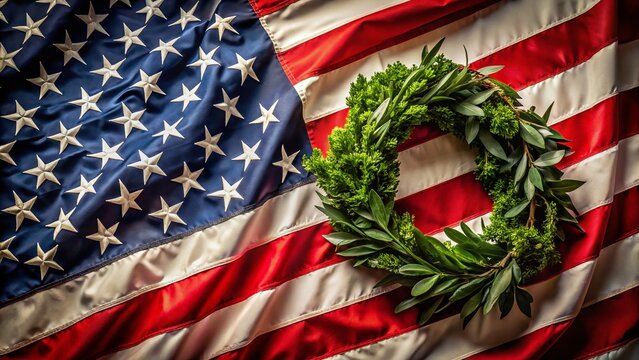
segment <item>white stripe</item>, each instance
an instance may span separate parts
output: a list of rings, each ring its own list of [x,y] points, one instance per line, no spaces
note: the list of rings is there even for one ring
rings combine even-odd
[[[175,357],[190,358],[194,354],[205,354],[210,357],[243,346],[252,339],[259,335],[307,318],[358,302],[379,294],[381,290],[372,287],[382,274],[358,269],[352,269],[350,263],[346,262],[318,270],[290,281],[273,289],[257,293],[247,300],[217,311],[193,325],[175,332],[157,336],[171,338],[182,337],[184,342],[177,348],[162,347],[163,340],[155,339],[145,345],[146,341],[131,349],[134,353],[140,351],[147,356],[151,355],[146,351],[153,351],[155,356],[167,351],[195,351],[191,353],[164,353],[164,357]],[[633,149],[634,144],[639,143],[639,134],[622,142],[615,148],[587,159],[569,168],[566,172],[578,178],[594,179],[600,176],[603,168],[614,174],[614,170],[607,168],[614,163],[618,153],[624,153]],[[624,172],[618,175],[626,179],[617,181],[606,176],[607,182],[586,190],[592,203],[582,205],[591,209],[593,205],[610,202],[614,193],[609,189],[616,184],[625,185],[617,191],[627,190],[627,184],[633,184],[639,181],[639,169],[635,172]],[[207,339],[189,340],[201,333],[207,333]],[[127,357],[133,355],[126,351],[119,354]],[[633,276],[639,276],[638,270]],[[620,275],[620,281],[625,283]]]
[[[422,47],[426,44],[431,47],[442,37],[447,37],[440,51],[458,63],[464,63],[464,51],[462,45],[466,45],[469,52],[469,61],[474,61],[559,24],[567,21],[589,10],[598,1],[590,0],[523,0],[515,2],[509,2],[491,12],[483,11],[484,16],[474,15],[392,47],[387,48],[362,59],[327,73],[307,79],[295,85],[304,103],[303,115],[306,120],[311,121],[346,108],[345,101],[350,85],[360,73],[369,78],[373,73],[382,71],[389,65],[397,61],[408,65],[419,63]]]
[[[341,0],[301,0],[271,14],[261,17],[266,22],[278,51],[283,51],[365,16],[408,1],[409,0],[351,0],[347,1]]]
[[[620,347],[594,357],[590,358],[592,360],[634,360],[639,359],[639,339],[636,339]]]

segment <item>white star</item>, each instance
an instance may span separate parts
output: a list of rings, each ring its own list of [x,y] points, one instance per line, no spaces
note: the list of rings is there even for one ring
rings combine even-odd
[[[177,127],[182,120],[184,118],[179,118],[173,125],[169,125],[167,121],[163,120],[164,126],[164,130],[161,131],[151,136],[156,137],[162,136],[162,139],[163,145],[169,137],[172,136],[184,139],[184,137],[177,129]]]
[[[51,74],[47,74],[45,68],[40,61],[40,77],[36,78],[26,79],[30,82],[40,87],[40,92],[39,99],[41,99],[48,91],[52,91],[60,95],[64,94],[59,90],[55,84],[55,82],[58,78],[60,76],[61,72]]]
[[[103,139],[101,139],[102,143],[102,151],[95,153],[86,155],[88,156],[101,159],[101,168],[102,170],[109,160],[118,160],[122,161],[123,159],[117,152],[122,145],[124,143],[122,142],[113,146],[113,147],[109,146],[107,142]]]
[[[149,158],[140,150],[138,150],[140,161],[128,165],[129,167],[133,167],[143,171],[143,182],[145,185],[152,173],[160,174],[158,175],[166,176],[165,172],[157,165],[163,153],[161,152]]]
[[[45,38],[39,27],[45,20],[48,17],[46,16],[39,20],[34,22],[28,13],[26,15],[26,24],[21,26],[15,26],[12,28],[25,33],[23,41],[23,45],[31,36],[39,36]]]
[[[80,200],[88,193],[96,193],[94,186],[97,181],[101,176],[99,173],[96,177],[91,180],[87,181],[83,175],[80,175],[80,185],[72,189],[66,191],[66,193],[73,193],[78,194],[76,205],[79,204]]]
[[[185,198],[191,188],[203,191],[206,190],[196,181],[204,169],[202,169],[192,172],[189,168],[186,162],[183,162],[183,171],[182,175],[171,180],[171,181],[176,182],[182,184],[184,197]]]
[[[160,197],[161,203],[161,209],[149,214],[149,215],[163,220],[163,232],[166,233],[171,223],[174,222],[184,225],[186,224],[177,214],[183,202],[180,202],[171,206],[169,206],[163,198],[164,197]]]
[[[124,30],[124,35],[114,41],[123,42],[125,47],[124,50],[125,56],[128,51],[131,45],[135,44],[146,47],[146,46],[139,37],[140,34],[145,27],[144,26],[134,31],[130,30],[124,22],[123,26]]]
[[[48,4],[49,6],[47,10],[47,14],[57,5],[63,5],[69,7],[71,7],[70,6],[67,1],[68,0],[38,0],[35,2],[39,3]]]
[[[122,104],[123,116],[108,121],[120,124],[124,126],[125,137],[126,139],[134,127],[135,128],[144,131],[148,131],[148,129],[144,126],[140,120],[146,109],[143,109],[135,112],[131,112],[129,108],[123,103]]]
[[[105,251],[109,245],[122,245],[121,241],[114,235],[118,227],[119,223],[116,223],[107,229],[98,218],[97,220],[97,232],[93,234],[86,236],[86,238],[91,240],[98,241],[100,246],[100,255],[104,254]]]
[[[80,147],[84,146],[76,139],[77,134],[81,128],[82,124],[81,124],[69,129],[66,128],[60,120],[59,124],[60,132],[47,138],[60,142],[60,146],[59,153],[61,154],[66,148],[69,144]]]
[[[252,147],[247,146],[242,140],[243,153],[239,155],[232,159],[233,160],[243,160],[244,162],[244,170],[245,172],[252,160],[260,160],[260,158],[256,153],[257,149],[261,143],[261,139]]]
[[[37,107],[26,110],[21,106],[17,100],[15,100],[16,112],[6,115],[2,115],[1,117],[10,121],[14,121],[16,126],[15,135],[17,135],[22,128],[26,126],[39,130],[39,129],[33,120],[33,116],[34,116],[39,107]]]
[[[46,227],[50,227],[54,229],[53,239],[55,240],[60,231],[65,230],[72,232],[77,233],[77,231],[73,225],[70,220],[71,215],[74,213],[75,209],[74,207],[68,214],[65,214],[64,210],[60,208],[59,216],[57,220],[51,223],[46,225]]]
[[[138,87],[144,89],[145,104],[148,99],[152,93],[158,93],[162,95],[166,95],[157,84],[157,80],[158,81],[162,73],[162,71],[151,75],[147,75],[144,71],[140,69],[140,80],[131,87]]]
[[[254,71],[252,67],[254,63],[256,58],[254,57],[247,60],[243,58],[243,57],[236,53],[237,64],[233,65],[228,68],[238,70],[241,72],[241,86],[248,75],[255,80],[259,82],[260,81]]]
[[[1,160],[15,166],[16,164],[14,160],[12,158],[9,153],[16,142],[15,139],[14,141],[7,143],[3,145],[0,145],[0,160]]]
[[[289,172],[300,174],[300,172],[293,164],[296,157],[299,154],[299,150],[290,155],[287,154],[285,149],[283,144],[281,148],[281,152],[282,160],[272,163],[274,165],[282,168],[282,184],[286,177]]]
[[[252,124],[262,124],[263,132],[264,134],[267,128],[267,127],[270,122],[280,122],[273,113],[277,104],[279,100],[278,100],[267,110],[259,103],[261,114],[261,116],[249,123]]]
[[[84,15],[80,15],[76,14],[76,17],[80,18],[84,22],[86,23],[87,27],[87,39],[91,35],[93,31],[97,31],[102,33],[108,36],[110,36],[108,33],[100,23],[109,15],[106,14],[99,15],[95,13],[93,6],[91,2],[89,2],[90,6],[89,9],[88,14]]]
[[[187,12],[186,10],[185,12],[183,8],[180,8],[180,19],[169,25],[172,26],[179,24],[181,27],[183,31],[189,22],[196,21],[200,21],[200,19],[193,15],[194,12],[199,2],[199,1],[194,4],[194,6]]]
[[[0,264],[4,258],[17,262],[18,260],[9,249],[10,246],[12,242],[15,238],[15,236],[13,236],[4,241],[0,242]]]
[[[118,2],[120,2],[124,3],[130,7],[131,7],[131,5],[130,0],[110,0],[109,8],[110,8],[115,4]]]
[[[103,92],[101,91],[95,94],[89,95],[81,86],[81,98],[79,99],[70,101],[71,104],[81,107],[81,111],[80,118],[82,118],[86,112],[92,110],[97,112],[101,112],[97,104]]]
[[[129,208],[140,210],[142,210],[138,204],[135,201],[142,191],[142,189],[133,192],[129,192],[128,190],[121,180],[119,180],[120,197],[118,197],[106,200],[108,202],[121,205],[121,212],[123,217],[125,215]]]
[[[239,112],[236,107],[236,105],[239,99],[239,96],[235,97],[236,98],[231,99],[222,87],[222,91],[224,102],[213,105],[217,108],[225,112],[225,127],[228,123],[228,122],[232,115],[237,117],[241,119],[245,119]]]
[[[13,58],[22,48],[20,48],[14,51],[9,53],[7,51],[2,43],[0,43],[0,72],[4,70],[6,66],[7,67],[13,68],[14,70],[19,71],[19,70],[14,61]]]
[[[184,83],[183,85],[182,83],[182,95],[170,101],[173,102],[183,102],[183,106],[182,111],[184,111],[189,104],[191,102],[193,102],[202,100],[195,94],[201,84],[202,83],[198,83],[194,88],[189,90]]]
[[[103,60],[103,67],[99,69],[93,70],[90,72],[92,73],[104,76],[103,77],[102,86],[104,86],[107,81],[112,77],[122,79],[121,75],[119,74],[118,69],[124,61],[126,59],[123,59],[117,63],[111,64],[109,60],[102,54]]]
[[[205,162],[207,161],[212,152],[214,152],[223,156],[227,156],[218,145],[219,140],[222,134],[222,133],[217,134],[212,137],[207,127],[205,125],[205,139],[195,143],[195,145],[201,147],[205,149]]]
[[[220,197],[224,199],[225,211],[227,210],[230,202],[232,198],[244,200],[244,199],[241,195],[237,190],[239,186],[243,179],[242,178],[238,181],[232,185],[229,184],[223,176],[220,178],[222,179],[223,189],[214,192],[207,195],[207,196]]]
[[[86,65],[86,63],[79,54],[79,50],[83,47],[86,41],[83,42],[73,43],[69,35],[68,31],[65,31],[65,42],[63,43],[52,44],[64,53],[64,65],[66,65],[68,61],[72,58],[77,60]]]
[[[0,10],[0,20],[4,21],[5,23],[9,23],[8,22],[4,14]],[[9,0],[0,0],[0,8],[2,8],[8,1]]]
[[[150,20],[153,15],[157,16],[162,18],[166,20],[165,16],[162,12],[160,7],[165,0],[145,0],[146,6],[135,12],[138,13],[146,13],[145,25]]]
[[[37,243],[37,256],[25,262],[25,264],[36,266],[38,266],[40,269],[41,280],[43,280],[49,269],[50,268],[61,271],[65,271],[54,259],[58,249],[58,245],[56,245],[51,249],[45,253],[41,248],[39,243]]]
[[[216,19],[215,23],[208,27],[207,30],[214,29],[218,29],[219,39],[221,41],[225,30],[228,30],[236,34],[240,34],[231,26],[231,22],[235,19],[236,16],[232,16],[224,18],[217,14],[215,14],[215,19]]]
[[[28,219],[36,222],[40,222],[40,221],[31,210],[38,196],[36,196],[26,201],[26,202],[21,199],[20,198],[15,191],[13,191],[14,205],[6,208],[1,211],[16,216],[16,225],[15,230],[17,231],[20,227],[24,219]]]
[[[203,76],[208,66],[218,66],[220,65],[217,61],[212,58],[219,47],[216,47],[207,54],[200,46],[199,51],[199,59],[192,63],[187,65],[192,67],[196,66],[200,66],[201,79],[203,79]]]
[[[43,160],[36,154],[37,166],[33,168],[27,170],[23,172],[23,173],[35,176],[37,177],[36,189],[38,189],[42,183],[47,180],[59,185],[60,183],[56,176],[53,173],[53,171],[57,165],[60,159],[57,159],[51,162],[45,164]]]
[[[182,56],[177,49],[173,46],[175,43],[179,38],[179,37],[171,40],[167,42],[164,42],[161,38],[159,41],[159,46],[150,51],[153,52],[159,51],[161,55],[161,64],[163,64],[168,54],[168,53],[172,53],[182,57]]]

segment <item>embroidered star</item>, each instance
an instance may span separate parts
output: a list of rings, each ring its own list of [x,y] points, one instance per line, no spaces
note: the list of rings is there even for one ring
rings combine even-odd
[[[0,20],[6,22],[4,23],[8,23],[8,22],[4,14],[0,10]],[[0,9],[9,1],[7,0],[0,0]]]
[[[101,159],[101,168],[102,170],[109,160],[118,160],[122,161],[123,159],[117,152],[122,145],[124,143],[122,142],[113,146],[113,147],[109,146],[107,142],[103,139],[101,139],[102,143],[102,151],[95,153],[86,155],[88,156]]]
[[[15,135],[17,135],[22,128],[26,126],[39,130],[38,126],[37,126],[33,120],[33,116],[34,116],[39,107],[37,107],[26,110],[21,106],[17,100],[15,100],[16,110],[13,114],[3,115],[1,117],[10,121],[14,121],[16,126]]]
[[[76,137],[82,125],[81,124],[69,129],[66,128],[60,120],[59,124],[60,132],[47,138],[60,142],[60,147],[59,152],[60,154],[65,150],[68,145],[72,145],[82,147],[83,145],[78,141]]]
[[[201,99],[195,94],[197,90],[198,90],[201,83],[199,83],[192,89],[188,89],[185,84],[182,84],[182,95],[170,101],[173,102],[183,102],[183,106],[182,111],[184,111],[189,104],[191,102],[200,101]]]
[[[69,2],[68,4],[67,0],[38,0],[35,2],[39,3],[48,4],[47,14],[57,5],[61,5],[65,6],[70,7]]]
[[[80,106],[81,110],[80,118],[82,118],[86,112],[92,110],[97,112],[101,112],[97,104],[103,92],[103,90],[95,94],[89,95],[81,86],[81,99],[73,100],[68,103],[78,106]]]
[[[77,231],[73,225],[70,220],[71,215],[74,213],[75,209],[74,207],[68,214],[65,214],[64,210],[60,209],[59,215],[57,220],[51,223],[46,225],[46,227],[54,228],[54,232],[53,237],[54,241],[57,236],[62,230],[66,230],[72,232],[77,233]]]
[[[163,231],[165,235],[169,227],[172,222],[178,223],[183,225],[187,225],[177,214],[183,203],[182,201],[171,206],[169,206],[163,198],[164,197],[160,197],[161,203],[161,209],[149,214],[149,215],[153,217],[160,218],[163,220]]]
[[[200,19],[193,15],[194,12],[198,5],[199,1],[194,4],[194,6],[188,11],[186,11],[182,8],[180,8],[180,19],[169,25],[171,26],[178,25],[178,23],[181,27],[183,31],[189,22],[198,21],[200,21]]]
[[[76,17],[80,18],[84,22],[86,23],[87,27],[87,39],[91,35],[93,31],[97,31],[102,33],[108,36],[110,36],[108,33],[100,23],[109,15],[107,14],[103,14],[99,15],[95,13],[93,6],[91,2],[89,2],[90,5],[88,13],[89,14],[83,15],[76,14]]]
[[[223,189],[214,192],[207,195],[207,196],[220,197],[224,199],[224,210],[227,211],[229,203],[230,203],[231,199],[239,199],[243,200],[244,199],[241,195],[237,190],[243,179],[242,178],[238,181],[232,185],[229,184],[223,176],[221,176]]]
[[[256,160],[260,160],[260,157],[256,153],[257,149],[262,141],[260,140],[251,148],[242,141],[243,153],[239,155],[231,160],[244,160],[244,171],[246,171],[251,161]]]
[[[54,259],[59,245],[55,245],[53,248],[46,252],[43,251],[38,242],[37,244],[37,256],[25,262],[25,264],[36,266],[40,268],[41,281],[42,281],[50,268],[61,271],[65,271]]]
[[[161,152],[151,157],[149,157],[140,150],[138,150],[140,161],[128,165],[129,167],[133,167],[143,171],[143,182],[145,185],[152,173],[160,174],[158,175],[166,176],[165,172],[157,165],[163,153]]]
[[[171,180],[171,181],[182,184],[184,197],[185,198],[191,188],[203,191],[206,190],[196,181],[204,169],[202,169],[192,172],[189,168],[186,162],[183,162],[183,171],[182,175]]]
[[[17,262],[18,260],[9,249],[10,246],[12,242],[15,238],[15,236],[13,236],[4,241],[0,242],[0,264],[4,258]]]
[[[80,175],[80,185],[72,189],[66,191],[66,193],[73,193],[78,194],[76,205],[79,204],[80,200],[88,193],[96,193],[94,186],[97,181],[101,176],[99,173],[96,177],[91,180],[87,181],[83,175]]]
[[[241,119],[245,119],[239,112],[236,107],[236,105],[239,99],[239,96],[235,97],[236,98],[231,99],[222,87],[223,101],[224,102],[213,105],[217,108],[225,112],[225,127],[228,123],[228,122],[232,115],[237,117]]]
[[[163,120],[164,126],[164,130],[161,131],[151,136],[156,137],[162,136],[162,143],[164,144],[169,137],[172,136],[184,139],[184,137],[177,129],[177,127],[182,120],[184,118],[179,118],[173,125],[169,125],[167,121]]]
[[[15,166],[16,164],[14,160],[12,158],[9,153],[16,142],[15,139],[14,141],[7,143],[3,145],[0,145],[0,160],[1,160]]]
[[[131,5],[130,0],[110,0],[109,8],[110,8],[115,4],[118,2],[120,2],[124,3],[128,6],[131,7]]]
[[[142,26],[142,27],[134,31],[130,30],[124,22],[123,26],[124,30],[124,35],[114,41],[123,42],[124,44],[124,54],[126,55],[131,45],[133,44],[146,47],[146,46],[139,37],[139,36],[145,27],[146,26]]]
[[[37,162],[37,166],[33,168],[27,170],[23,172],[23,173],[35,176],[37,177],[36,190],[47,180],[56,184],[60,186],[60,183],[56,176],[52,173],[59,161],[59,158],[49,163],[45,163],[37,154],[36,156]]]
[[[65,43],[52,44],[64,53],[64,58],[63,62],[65,66],[69,60],[73,58],[86,65],[86,63],[79,54],[79,50],[86,44],[86,41],[75,43],[73,43],[69,35],[68,31],[65,31]]]
[[[251,124],[262,124],[263,132],[264,134],[267,128],[267,127],[270,122],[280,122],[273,113],[277,104],[279,100],[278,100],[273,103],[273,105],[267,110],[259,103],[260,108],[261,116],[249,123]]]
[[[161,64],[163,64],[168,54],[168,53],[172,53],[182,57],[182,56],[177,49],[173,46],[175,43],[179,38],[179,37],[171,40],[167,42],[164,42],[161,38],[159,41],[159,46],[150,51],[153,52],[159,51],[161,55]]]
[[[123,217],[130,208],[140,210],[142,210],[135,200],[139,196],[142,191],[142,189],[133,192],[129,192],[124,184],[120,179],[119,182],[120,196],[118,197],[106,200],[107,202],[115,204],[121,205],[121,212]]]
[[[97,232],[93,234],[86,236],[86,238],[91,240],[98,241],[100,246],[100,255],[104,254],[105,251],[109,245],[122,245],[121,241],[114,235],[117,229],[119,222],[115,224],[108,228],[105,227],[99,219],[97,219]]]
[[[162,73],[162,71],[151,75],[147,75],[144,71],[140,69],[140,80],[131,87],[138,87],[144,89],[145,104],[148,99],[152,93],[158,93],[162,95],[166,95],[157,84],[157,80],[158,81]]]
[[[207,30],[214,29],[218,29],[219,40],[221,41],[225,30],[228,30],[236,34],[240,34],[231,26],[231,22],[235,19],[236,16],[232,16],[224,18],[217,14],[215,14],[215,21],[212,25],[207,28]]]
[[[30,82],[40,87],[40,92],[39,99],[41,99],[48,91],[52,91],[60,95],[64,94],[59,90],[55,84],[55,82],[58,78],[60,76],[61,72],[51,74],[47,74],[45,68],[40,61],[40,76],[37,78],[26,79]]]
[[[248,75],[255,80],[259,82],[260,81],[254,71],[252,67],[254,63],[256,58],[254,57],[247,60],[243,58],[243,57],[236,53],[237,63],[228,68],[238,70],[241,72],[241,86]]]
[[[14,70],[19,71],[18,67],[16,65],[13,59],[22,48],[20,48],[14,51],[9,53],[7,51],[2,43],[0,43],[0,72],[1,72],[7,67],[13,68]]]
[[[200,67],[201,79],[203,79],[203,76],[208,66],[218,66],[220,65],[217,61],[212,58],[219,47],[216,47],[207,54],[200,46],[199,51],[199,59],[192,63],[187,65],[193,67],[198,66]]]
[[[92,73],[104,76],[103,77],[102,86],[104,86],[107,81],[112,77],[122,79],[122,78],[117,70],[121,66],[125,59],[123,59],[117,63],[111,64],[109,60],[102,54],[103,62],[103,67],[99,69],[93,70],[90,72]]]
[[[218,145],[222,133],[217,134],[212,137],[207,127],[205,125],[205,139],[195,143],[195,145],[201,147],[205,149],[205,162],[207,161],[212,152],[214,152],[223,156],[227,156]]]
[[[300,152],[299,150],[288,156],[283,144],[281,148],[281,152],[282,160],[272,163],[275,166],[282,167],[282,184],[289,172],[300,174],[300,172],[293,164],[296,157]]]
[[[15,26],[12,28],[25,33],[23,41],[23,45],[31,36],[38,36],[45,38],[39,27],[45,20],[48,17],[46,16],[39,20],[34,22],[28,13],[26,15],[26,24],[21,26]]]
[[[153,17],[151,16],[157,16],[162,18],[166,20],[165,16],[162,12],[160,7],[165,0],[145,0],[146,6],[135,12],[138,13],[145,13],[146,17],[145,24]]]
[[[14,205],[6,208],[1,211],[15,216],[16,220],[16,225],[15,230],[17,231],[20,227],[24,219],[28,219],[36,222],[40,222],[40,221],[31,210],[38,196],[36,196],[26,201],[22,200],[15,191],[13,191]]]
[[[135,128],[144,131],[148,131],[148,129],[144,126],[140,120],[146,109],[143,109],[135,112],[131,112],[129,108],[123,102],[122,105],[123,116],[108,121],[123,125],[126,139],[134,127]]]

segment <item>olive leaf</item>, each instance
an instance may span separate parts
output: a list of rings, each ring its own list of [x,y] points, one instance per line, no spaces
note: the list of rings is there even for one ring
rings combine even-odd
[[[506,154],[503,148],[495,138],[491,134],[491,133],[483,129],[479,130],[479,136],[481,143],[485,146],[487,151],[493,155],[503,160],[507,160]]]

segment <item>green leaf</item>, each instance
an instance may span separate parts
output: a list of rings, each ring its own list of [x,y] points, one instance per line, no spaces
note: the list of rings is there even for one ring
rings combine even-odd
[[[372,254],[386,247],[385,245],[375,244],[369,244],[365,245],[355,246],[339,252],[337,254],[341,256],[348,257],[352,257],[368,255]]]
[[[434,262],[437,261],[445,268],[452,271],[461,271],[459,262],[452,257],[451,251],[438,240],[432,237],[425,235],[415,228],[413,231],[417,245],[422,252]]]
[[[511,218],[516,216],[520,214],[524,209],[528,207],[528,205],[530,202],[530,200],[526,200],[511,209],[504,215],[507,218]]]
[[[398,270],[400,274],[408,276],[418,276],[431,275],[441,273],[438,269],[430,265],[418,264],[408,264],[403,266]]]
[[[565,150],[559,150],[547,152],[543,154],[536,160],[532,163],[536,166],[543,167],[552,166],[556,164],[563,159],[566,152]]]
[[[418,319],[418,323],[420,326],[426,324],[435,312],[443,300],[444,297],[440,297],[433,301],[425,310],[421,311]]]
[[[544,123],[547,123],[549,119],[550,114],[554,104],[554,102],[550,104],[544,113],[542,117],[544,119]]]
[[[452,70],[449,72],[439,80],[437,84],[432,88],[422,97],[418,103],[421,104],[428,104],[431,99],[440,89],[446,85],[452,76],[455,72],[455,70]]]
[[[521,282],[522,278],[522,274],[521,269],[517,262],[514,260],[512,260],[513,266],[512,264],[513,277],[515,281],[516,286],[517,285]]]
[[[481,291],[476,293],[476,294],[469,298],[463,306],[460,313],[461,318],[465,318],[467,317],[477,310],[481,304],[481,303],[483,296],[483,292]]]
[[[466,123],[465,130],[465,137],[468,144],[470,144],[476,137],[478,133],[480,128],[480,124],[479,120],[475,117],[470,117]]]
[[[519,163],[515,172],[514,182],[517,183],[525,176],[527,168],[528,163],[528,159],[526,155],[524,154],[519,162]]]
[[[367,220],[371,221],[375,221],[371,213],[365,210],[360,209],[360,210],[355,211],[357,214]]]
[[[429,297],[432,297],[450,292],[453,292],[456,288],[461,280],[458,278],[451,278],[437,284],[433,289]]]
[[[514,302],[514,294],[510,291],[505,291],[499,298],[499,308],[501,313],[500,318],[501,319],[502,319],[507,316],[512,309]]]
[[[477,278],[457,288],[448,300],[452,302],[460,300],[469,296],[482,287],[486,279],[484,278]]]
[[[403,277],[394,273],[389,273],[383,278],[374,285],[374,288],[385,287],[385,286],[393,284],[398,283],[403,279]]]
[[[534,186],[528,177],[527,177],[524,183],[524,192],[526,196],[526,198],[530,201],[534,197],[535,193],[535,188]]]
[[[464,100],[464,102],[466,102],[470,103],[474,105],[478,105],[482,103],[492,96],[492,94],[497,90],[493,88],[494,89],[490,89],[480,92],[476,93],[469,97]]]
[[[495,277],[486,301],[483,308],[483,313],[486,314],[490,311],[503,292],[506,291],[511,284],[512,280],[512,262],[507,267],[499,271]]]
[[[376,147],[380,147],[381,143],[383,143],[385,137],[390,127],[390,121],[386,121],[378,128],[373,132],[373,135],[377,138]]]
[[[528,173],[528,178],[533,185],[538,189],[543,191],[543,184],[541,176],[539,172],[535,167],[531,167]]]
[[[369,121],[373,123],[378,124],[383,118],[390,102],[390,98],[386,98],[376,109],[372,114]]]
[[[499,142],[493,137],[491,133],[484,129],[481,129],[479,133],[479,138],[481,142],[485,147],[488,152],[497,157],[503,160],[507,160],[507,156]]]
[[[386,228],[388,224],[389,215],[386,211],[385,206],[380,196],[372,188],[369,193],[369,204],[371,211],[373,217],[380,227]]]
[[[439,275],[435,275],[428,277],[421,280],[414,285],[411,291],[411,295],[415,297],[426,294],[439,280]]]
[[[416,305],[425,301],[427,299],[423,298],[418,298],[412,297],[401,302],[395,307],[394,311],[396,314],[404,311]]]
[[[463,232],[467,237],[475,242],[483,242],[479,236],[465,223],[463,221],[459,224]],[[476,246],[478,244],[472,243]]]
[[[437,102],[449,100],[455,100],[454,98],[446,96],[442,96],[436,95],[438,96],[432,96],[434,97],[430,98],[429,104],[431,104]]]
[[[322,204],[325,206],[321,207],[322,206],[317,206],[315,207],[329,217],[330,220],[346,223],[350,223],[350,218],[336,208],[332,206],[327,204]]]
[[[352,267],[357,267],[363,264],[368,261],[368,258],[361,258],[359,259],[353,263]]]
[[[468,102],[462,102],[453,105],[453,110],[463,115],[470,116],[477,116],[482,117],[485,115],[482,109],[479,107]]]
[[[532,315],[531,308],[531,304],[533,301],[532,297],[527,291],[520,288],[516,288],[515,294],[515,298],[518,306],[521,312],[525,315],[530,318]]]
[[[557,181],[549,181],[548,184],[551,189],[556,192],[560,192],[565,193],[570,192],[575,190],[581,186],[585,183],[584,181],[568,179]]]
[[[450,228],[445,228],[444,231],[448,238],[459,244],[472,244],[472,243],[469,238],[468,238],[462,233],[457,230]]]
[[[443,42],[444,42],[445,38],[442,38],[442,39],[438,41],[434,47],[427,53],[425,57],[423,55],[421,65],[427,68],[430,67],[440,49]]]
[[[524,123],[520,123],[520,132],[523,139],[528,143],[532,145],[540,148],[544,148],[544,141],[543,137],[539,131],[529,125]]]
[[[506,84],[495,79],[489,77],[489,81],[493,83],[499,87],[504,93],[507,96],[514,100],[521,99],[521,97],[513,88]],[[519,103],[515,101],[515,105]]]
[[[346,232],[335,232],[322,236],[329,242],[336,246],[347,245],[356,241],[362,240],[361,236]]]
[[[498,72],[504,68],[504,66],[502,65],[494,65],[492,66],[488,66],[480,68],[477,72],[483,75],[487,76],[492,74]]]
[[[357,217],[354,221],[353,223],[357,228],[362,229],[368,229],[372,227],[373,223],[370,221],[362,217]]]
[[[384,231],[372,228],[373,229],[368,229],[364,230],[364,234],[372,239],[381,241],[386,242],[391,242],[394,240],[393,239],[389,234]]]

